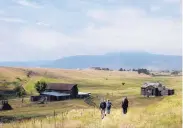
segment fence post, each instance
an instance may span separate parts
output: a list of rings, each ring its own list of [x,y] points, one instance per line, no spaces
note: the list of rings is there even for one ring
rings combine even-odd
[[[56,113],[55,115],[55,109],[54,112],[54,120],[55,128],[56,128],[56,121],[55,117]]]
[[[42,128],[42,118],[41,120],[41,128]]]
[[[64,127],[63,120],[64,122],[63,112],[62,113],[62,128],[64,128]]]

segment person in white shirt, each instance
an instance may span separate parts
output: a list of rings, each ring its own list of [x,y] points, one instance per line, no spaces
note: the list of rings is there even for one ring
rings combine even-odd
[[[107,99],[106,106],[106,113],[109,114],[110,114],[110,112],[112,104],[109,99],[108,101]]]

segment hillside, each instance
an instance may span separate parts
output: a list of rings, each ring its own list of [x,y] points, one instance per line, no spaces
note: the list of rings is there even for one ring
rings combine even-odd
[[[0,62],[0,66],[13,66],[32,67],[40,67],[59,68],[73,69],[80,68],[99,67],[107,67],[112,69],[127,68],[144,68],[161,70],[165,69],[174,70],[181,70],[182,62],[182,57],[180,56],[166,55],[162,55],[152,54],[144,52],[121,52],[117,53],[110,53],[102,55],[80,55],[76,56],[64,57],[60,59],[49,61],[44,61],[24,62]]]
[[[47,104],[37,104],[29,102],[29,96],[26,97],[24,103],[21,103],[21,99],[18,98],[9,100],[10,103],[15,110],[1,112],[0,115],[1,119],[23,120],[22,122],[18,122],[3,124],[3,128],[17,127],[26,128],[40,127],[49,128],[55,128],[55,126],[60,127],[64,126],[64,128],[74,128],[78,127],[83,128],[90,128],[88,127],[97,128],[103,128],[101,127],[110,128],[121,128],[125,127],[136,128],[142,128],[146,127],[151,128],[157,127],[168,128],[181,128],[182,120],[181,110],[182,100],[181,84],[182,82],[181,77],[177,76],[177,77],[170,76],[162,77],[153,77],[133,72],[105,71],[98,71],[89,69],[81,70],[58,69],[44,68],[20,68],[0,67],[0,80],[5,80],[9,82],[17,81],[17,77],[21,78],[25,82],[23,85],[28,93],[36,95],[37,94],[34,88],[34,83],[39,80],[43,80],[47,82],[57,82],[78,83],[79,91],[90,92],[94,98],[94,103],[99,104],[101,98],[105,98],[111,100],[114,106],[112,108],[111,115],[107,115],[107,117],[103,120],[101,120],[100,113],[98,109],[88,105],[82,100],[77,99],[75,100],[69,100],[56,102],[52,102]],[[171,96],[159,97],[155,97],[147,98],[140,95],[140,86],[147,81],[160,81],[168,87],[175,89],[175,95]],[[127,115],[122,115],[120,106],[121,100],[123,96],[128,96],[129,102],[129,109]],[[26,76],[27,71],[31,71],[34,72],[29,79]],[[4,89],[2,84],[0,82],[0,89]],[[12,89],[13,84],[6,87]],[[56,114],[55,119],[53,115],[55,109]],[[125,85],[122,85],[122,82],[125,82]],[[30,120],[25,120],[25,119],[33,118]]]

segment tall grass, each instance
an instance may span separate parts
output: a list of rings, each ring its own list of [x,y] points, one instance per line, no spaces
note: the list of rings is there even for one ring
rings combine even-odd
[[[151,105],[149,105],[145,107],[130,107],[127,114],[125,115],[122,114],[122,110],[118,108],[119,109],[111,109],[111,114],[106,116],[103,120],[101,119],[100,110],[98,109],[75,109],[70,111],[66,111],[63,113],[58,115],[52,116],[47,117],[42,119],[33,119],[26,121],[7,124],[3,124],[3,128],[41,128],[39,127],[46,128],[100,128],[153,128],[181,128],[182,121],[181,114],[181,103],[182,103],[180,95],[176,95],[174,96],[169,96],[164,98],[163,100]]]

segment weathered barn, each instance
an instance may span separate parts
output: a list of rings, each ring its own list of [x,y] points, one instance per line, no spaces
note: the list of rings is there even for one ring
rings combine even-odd
[[[73,84],[59,83],[47,83],[47,84],[46,88],[44,92],[40,93],[40,96],[31,96],[31,101],[38,101],[44,99],[45,101],[44,97],[46,97],[46,101],[56,101],[68,99],[77,98],[84,98],[89,96],[91,94],[87,93],[78,92],[78,89],[77,84]]]
[[[45,92],[56,92],[64,94],[70,94],[71,99],[72,98],[76,98],[78,94],[78,89],[77,84],[73,84],[59,83],[47,83],[47,86]]]
[[[169,95],[173,95],[174,93],[174,89],[170,89],[165,87],[165,86],[158,82],[154,83],[149,83],[151,82],[147,83],[144,83],[141,88],[141,95],[148,96],[148,97],[151,96],[158,96]]]

